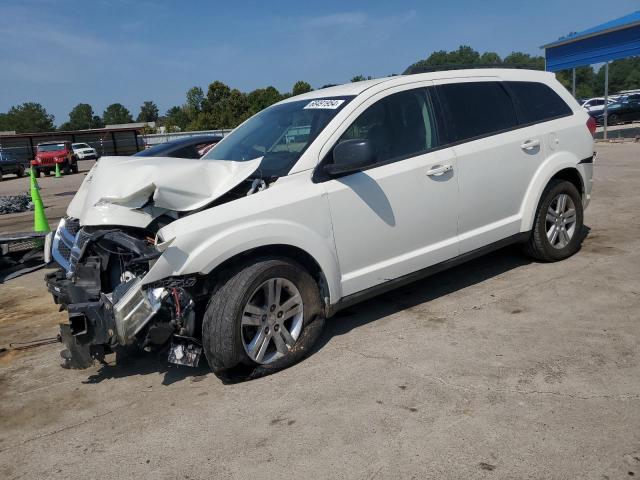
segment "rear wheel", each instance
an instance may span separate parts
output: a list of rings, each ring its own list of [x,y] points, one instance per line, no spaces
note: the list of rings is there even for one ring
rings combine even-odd
[[[0,183],[3,179],[3,173],[1,168],[0,171]]]
[[[72,172],[75,174],[79,173],[78,172],[78,166],[77,162],[74,162],[71,167]]]
[[[20,165],[17,170],[16,173],[17,177],[19,177],[20,178],[24,176],[25,171],[24,166]]]
[[[208,361],[212,369],[218,373],[239,365],[250,366],[254,373],[265,374],[290,366],[302,359],[309,351],[319,336],[324,323],[319,290],[315,281],[303,267],[293,261],[282,258],[266,258],[240,268],[213,295],[207,307],[203,321],[203,346]]]
[[[551,262],[565,259],[573,254],[579,249],[583,239],[582,231],[583,225],[583,211],[581,195],[572,183],[562,180],[552,180],[547,186],[540,201],[536,215],[530,239],[525,245],[526,252],[531,256],[539,260]]]

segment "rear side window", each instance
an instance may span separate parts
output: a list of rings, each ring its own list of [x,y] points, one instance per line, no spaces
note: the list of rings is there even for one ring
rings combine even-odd
[[[373,104],[356,119],[343,134],[339,141],[351,139],[369,139],[376,153],[378,162],[388,162],[398,159],[411,157],[437,147],[437,142],[434,118],[425,88],[400,92],[390,95]]]
[[[542,83],[510,81],[505,83],[511,91],[518,106],[520,119],[522,124],[528,124],[541,122],[565,116],[572,115],[572,110],[556,92],[548,86]],[[600,103],[596,100],[595,105]]]
[[[440,96],[445,106],[449,136],[449,142],[457,142],[493,134],[511,129],[518,125],[515,108],[511,99],[501,82],[488,82],[455,83],[438,86]]]

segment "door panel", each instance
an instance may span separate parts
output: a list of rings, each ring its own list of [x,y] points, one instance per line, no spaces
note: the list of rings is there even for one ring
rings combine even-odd
[[[443,106],[443,115],[458,163],[459,205],[459,237],[460,253],[467,253],[520,232],[521,206],[530,181],[545,158],[545,138],[539,124],[522,128],[517,128],[521,124],[512,95],[501,80],[463,78],[436,82],[438,94]],[[534,109],[527,113],[538,114]]]
[[[336,246],[342,277],[343,295],[348,295],[402,276],[448,259],[458,255],[457,234],[457,214],[458,196],[456,160],[451,149],[444,149],[364,171],[325,183],[330,205]],[[434,168],[447,165],[452,166],[451,170],[429,176],[428,172]]]
[[[460,252],[465,253],[515,234],[520,231],[521,217],[520,211],[522,202],[530,182],[545,157],[545,141],[539,126],[532,126],[465,143],[454,147],[458,162],[460,197],[459,225],[460,233]]]

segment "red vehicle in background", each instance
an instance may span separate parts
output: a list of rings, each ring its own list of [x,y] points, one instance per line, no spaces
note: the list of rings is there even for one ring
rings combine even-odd
[[[78,173],[77,155],[74,154],[71,142],[65,141],[58,141],[56,142],[44,142],[37,145],[36,158],[31,161],[31,165],[35,168],[38,178],[43,171],[46,175],[50,175],[55,169],[56,164],[60,164],[60,169],[64,171],[64,174]]]

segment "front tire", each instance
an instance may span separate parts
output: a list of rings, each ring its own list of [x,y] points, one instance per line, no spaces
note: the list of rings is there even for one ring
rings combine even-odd
[[[320,335],[324,322],[324,317],[318,285],[308,272],[297,263],[285,258],[264,258],[237,269],[213,295],[206,309],[203,321],[203,346],[208,362],[214,372],[220,373],[239,365],[249,366],[253,371],[252,375],[268,374],[297,363],[307,354]]]
[[[565,259],[577,252],[581,245],[583,238],[583,209],[581,195],[575,186],[570,182],[562,180],[552,180],[547,186],[543,193],[537,209],[532,231],[530,238],[525,245],[525,252],[532,257],[540,261],[553,262]]]

